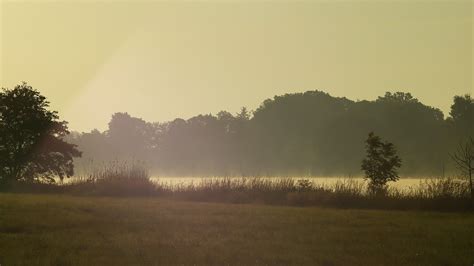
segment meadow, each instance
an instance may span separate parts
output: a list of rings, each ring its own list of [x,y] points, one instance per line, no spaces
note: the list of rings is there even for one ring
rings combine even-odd
[[[199,203],[161,199],[154,197],[88,197],[80,196],[0,193],[0,265],[262,265],[471,265],[474,261],[474,216],[472,212],[454,213],[418,211],[396,211],[277,206],[248,204]]]

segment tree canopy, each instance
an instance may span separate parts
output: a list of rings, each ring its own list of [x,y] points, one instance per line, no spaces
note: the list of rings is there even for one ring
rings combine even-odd
[[[455,171],[449,156],[456,147],[459,140],[474,134],[472,127],[474,123],[472,113],[474,103],[469,96],[455,96],[450,116],[446,119],[440,110],[424,104],[409,93],[403,92],[387,93],[373,101],[355,101],[341,97],[334,97],[322,91],[310,91],[303,93],[286,94],[265,100],[253,113],[243,108],[237,115],[223,110],[216,114],[197,115],[188,119],[177,119],[167,122],[147,122],[129,115],[119,114],[114,115],[108,129],[103,132],[96,131],[70,136],[71,141],[78,144],[84,152],[84,160],[92,159],[98,161],[138,159],[148,161],[157,175],[267,175],[345,175],[361,175],[360,162],[364,155],[364,141],[369,132],[376,132],[389,142],[396,143],[399,156],[405,161],[400,169],[400,175],[439,176],[450,170]]]
[[[362,162],[361,168],[365,173],[365,178],[369,180],[369,185],[368,187],[370,192],[376,194],[386,192],[386,185],[388,181],[397,181],[399,178],[397,168],[401,167],[401,158],[396,153],[395,145],[386,141],[382,141],[380,137],[370,132],[366,141],[366,157]]]
[[[63,138],[68,134],[67,122],[59,120],[57,112],[48,110],[49,103],[44,96],[24,82],[13,89],[3,89],[0,94],[0,183],[4,184],[16,181],[42,181],[54,182],[54,177],[62,178],[73,175],[73,158],[81,155],[75,145],[67,143]]]

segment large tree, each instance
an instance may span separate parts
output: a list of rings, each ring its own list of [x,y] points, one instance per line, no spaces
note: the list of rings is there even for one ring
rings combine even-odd
[[[144,121],[143,119],[130,116],[128,113],[114,113],[109,124],[109,128],[106,134],[110,143],[114,150],[115,155],[117,159],[132,160],[142,160],[146,158],[154,147],[156,143],[153,125]]]
[[[452,104],[450,113],[451,117],[450,120],[454,128],[455,133],[458,139],[464,139],[467,137],[474,137],[474,99],[469,95],[462,96],[455,96],[453,106]]]
[[[24,82],[13,89],[2,89],[0,95],[0,184],[5,185],[15,181],[25,181],[30,182],[39,181],[54,182],[56,176],[61,179],[73,175],[73,158],[81,155],[75,145],[67,143],[63,139],[68,133],[67,122],[59,120],[57,112],[48,110],[49,103],[44,96]]]

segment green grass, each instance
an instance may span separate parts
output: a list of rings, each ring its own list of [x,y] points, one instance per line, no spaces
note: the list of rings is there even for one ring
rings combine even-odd
[[[227,204],[174,201],[152,198],[126,198],[80,197],[61,195],[0,194],[0,265],[7,265],[210,265],[387,265],[472,265],[474,261],[474,214],[406,211],[351,210],[242,204]]]

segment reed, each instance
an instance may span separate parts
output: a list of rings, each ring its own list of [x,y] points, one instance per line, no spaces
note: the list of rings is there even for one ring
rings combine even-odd
[[[116,196],[120,197],[135,196],[151,196],[178,200],[233,203],[254,203],[303,206],[323,206],[343,208],[409,209],[462,210],[472,210],[472,203],[469,192],[468,182],[449,178],[428,179],[421,182],[419,186],[406,190],[402,190],[390,187],[384,195],[375,195],[368,193],[366,183],[352,179],[342,179],[331,185],[313,183],[310,179],[270,178],[253,177],[231,178],[204,178],[197,182],[177,184],[174,185],[152,180],[144,164],[136,163],[127,164],[115,162],[95,169],[88,175],[79,176],[61,184],[20,184],[14,188],[14,192],[47,193],[60,193],[89,196]]]

